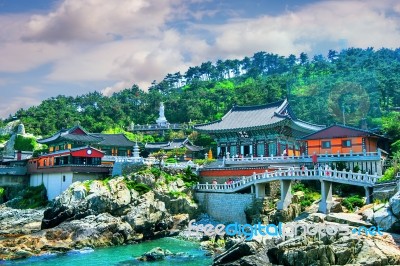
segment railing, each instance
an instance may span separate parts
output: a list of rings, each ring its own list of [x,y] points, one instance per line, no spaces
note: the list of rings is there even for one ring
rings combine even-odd
[[[82,164],[65,164],[61,165],[57,165],[39,166],[36,168],[41,169],[52,168],[69,167],[88,167],[103,168],[107,168],[111,167],[108,165],[104,165],[100,164],[101,165]]]
[[[163,167],[169,168],[182,169],[186,169],[188,167],[195,168],[197,170],[199,167],[199,165],[192,162],[187,162],[183,163],[162,163]]]
[[[167,124],[164,126],[165,125],[152,124],[148,124],[146,125],[135,125],[129,128],[130,131],[150,130],[154,130],[171,129],[185,129],[189,128],[189,126],[185,124]]]
[[[143,158],[141,157],[138,158],[125,156],[111,156],[107,155],[102,158],[102,161],[115,162],[142,162],[143,160]]]
[[[3,175],[25,175],[27,172],[27,168],[22,166],[11,166],[13,167],[8,166],[4,166],[0,165],[0,174]]]
[[[197,184],[195,187],[196,190],[201,191],[228,192],[235,192],[256,183],[260,183],[278,180],[295,180],[308,180],[317,179],[361,186],[373,186],[379,178],[377,174],[374,175],[364,174],[360,172],[354,173],[351,171],[343,171],[331,170],[315,169],[311,170],[305,169],[304,170],[292,168],[288,170],[279,170],[272,172],[265,171],[267,172],[257,174],[253,172],[253,175],[241,178],[241,179],[230,184]]]
[[[311,163],[313,159],[313,155],[307,155],[303,154],[299,156],[272,156],[266,157],[262,156],[256,157],[252,156],[246,157],[237,157],[235,156],[229,157],[229,154],[223,158],[223,163],[228,165],[235,164],[244,164],[267,163]],[[381,149],[376,152],[370,152],[352,153],[354,152],[346,153],[339,153],[327,154],[329,153],[321,154],[317,154],[317,161],[320,162],[343,161],[351,161],[355,160],[359,161],[366,160],[381,160]]]

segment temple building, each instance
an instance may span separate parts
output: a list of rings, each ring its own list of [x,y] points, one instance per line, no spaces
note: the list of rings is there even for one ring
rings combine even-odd
[[[50,137],[38,140],[39,143],[43,144],[47,144],[49,148],[49,153],[55,152],[60,150],[71,149],[85,146],[89,145],[98,149],[102,151],[107,156],[132,156],[132,150],[135,144],[133,141],[128,140],[124,134],[114,134],[92,133],[88,133],[84,128],[79,125],[77,125],[69,129],[64,129],[59,131]]]
[[[124,156],[131,157],[133,154],[133,147],[135,146],[135,142],[131,141],[123,134],[111,134],[95,133],[91,133],[92,136],[99,137],[103,139],[103,140],[98,143],[91,145],[101,150],[105,155],[114,156]]]
[[[186,150],[185,156],[184,160],[192,160],[195,158],[200,157],[204,158],[203,154],[199,155],[200,152],[204,151],[204,148],[199,146],[194,145],[188,138],[184,138],[180,139],[175,139],[171,141],[166,142],[146,143],[145,145],[145,149],[150,152],[155,152],[160,150],[171,151],[171,150],[185,148]]]
[[[314,153],[319,154],[350,153],[350,152],[354,153],[377,152],[378,148],[383,150],[387,150],[388,142],[386,138],[370,131],[366,130],[343,125],[333,125],[319,131],[303,137],[302,140],[304,140],[306,144],[306,154],[312,154]]]
[[[204,124],[196,125],[195,129],[200,132],[209,134],[217,141],[217,153],[219,158],[228,155],[238,157],[246,157],[255,156],[259,157],[286,155],[290,156],[294,155],[297,156],[305,152],[305,147],[299,139],[304,136],[320,130],[325,127],[298,120],[290,107],[289,103],[286,99],[280,101],[268,104],[256,106],[235,106],[220,120],[213,122]]]
[[[94,180],[106,177],[110,175],[111,167],[106,165],[102,165],[101,162],[104,153],[94,148],[88,146],[62,150],[39,156],[38,158],[30,159],[28,162],[28,172],[30,175],[30,186],[37,186],[43,184],[46,188],[47,192],[47,196],[49,200],[53,199],[60,194],[72,184],[77,181]]]

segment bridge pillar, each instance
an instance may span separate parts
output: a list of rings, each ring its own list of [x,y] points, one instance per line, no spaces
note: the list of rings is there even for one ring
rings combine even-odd
[[[330,209],[330,208],[332,205],[332,182],[321,180],[321,200],[319,204],[319,209],[318,211],[326,214],[329,213]]]
[[[254,185],[249,186],[251,187],[251,193],[254,194],[255,193],[254,189],[255,191],[254,186]]]
[[[264,183],[258,183],[256,184],[255,185],[255,190],[256,198],[264,198],[265,196],[265,188],[266,184]]]
[[[369,204],[373,202],[372,193],[372,188],[370,187],[364,187],[365,189],[366,200],[366,204]]]
[[[291,202],[292,197],[291,190],[291,180],[280,180],[281,188],[281,200],[278,202],[277,207],[278,210],[282,210],[286,209]]]

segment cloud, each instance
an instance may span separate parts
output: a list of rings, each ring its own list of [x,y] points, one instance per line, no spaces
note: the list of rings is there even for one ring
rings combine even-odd
[[[155,36],[160,33],[162,27],[167,20],[170,14],[174,11],[173,7],[175,2],[172,0],[163,1],[151,0],[116,0],[112,1],[94,0],[65,0],[55,11],[45,15],[36,15],[32,16],[28,24],[29,31],[23,36],[26,40],[50,42],[85,41],[89,41],[93,42],[100,41],[109,41],[118,36],[122,36],[126,38],[136,37],[141,34],[146,35]]]
[[[326,52],[330,49],[339,49],[340,40],[346,39],[349,46],[353,46],[366,48],[371,46],[379,48],[383,46],[394,49],[400,42],[400,36],[398,26],[400,21],[399,17],[388,16],[387,12],[391,7],[392,1],[383,1],[376,5],[371,1],[323,1],[292,12],[288,12],[278,16],[264,16],[253,19],[242,19],[234,20],[209,30],[213,31],[216,38],[215,45],[212,50],[214,55],[224,55],[234,57],[259,51],[265,51],[284,55],[297,54],[302,52],[315,53]],[[326,46],[321,49],[320,44],[327,44],[331,45],[335,43],[336,47],[330,47]],[[357,15],[354,14],[357,9]]]
[[[111,86],[107,87],[102,90],[101,91],[102,94],[106,96],[110,96],[114,93],[123,90],[123,89],[131,87],[132,83],[131,82],[121,81],[116,83]]]
[[[14,113],[21,108],[27,108],[31,106],[40,104],[41,100],[42,99],[39,99],[34,96],[17,96],[13,97],[7,97],[7,101],[6,102],[2,101],[0,101],[0,117],[7,117],[12,114]]]

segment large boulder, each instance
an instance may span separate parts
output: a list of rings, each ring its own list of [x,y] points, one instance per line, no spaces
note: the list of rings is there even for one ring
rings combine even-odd
[[[298,266],[307,265],[400,265],[400,249],[389,235],[377,236],[372,237],[363,235],[351,234],[344,237],[338,233],[330,236],[325,233],[321,233],[314,236],[309,236],[301,235],[294,237],[290,237],[272,238],[265,235],[260,242],[256,237],[252,240],[248,242],[242,242],[236,243],[219,256],[215,257],[213,265],[261,265],[294,265]]]
[[[165,250],[159,247],[157,247],[145,253],[141,256],[137,258],[136,259],[140,261],[158,261],[163,260],[168,256],[172,256],[173,254],[172,252],[167,249],[165,249]]]
[[[44,218],[42,222],[42,229],[51,228],[56,226],[65,221],[83,218],[90,215],[97,215],[103,213],[109,213],[113,215],[121,215],[127,212],[130,204],[135,202],[139,194],[135,191],[128,189],[123,177],[119,177],[111,180],[106,185],[101,181],[94,181],[85,183],[77,182],[73,183],[70,187],[54,200],[51,206],[44,213]]]
[[[400,191],[394,195],[394,196],[390,198],[390,202],[389,200],[391,210],[393,214],[394,215],[398,218],[400,219]]]
[[[0,235],[4,235],[27,234],[35,232],[40,230],[41,224],[43,217],[44,209],[26,209],[26,210],[7,208],[9,207],[2,206],[0,209]]]
[[[166,210],[164,202],[155,199],[154,193],[150,191],[139,198],[137,205],[130,207],[132,208],[121,218],[129,224],[130,224],[137,235],[136,237],[138,240],[164,236],[169,234],[169,229],[173,228],[173,219],[168,211]]]
[[[382,228],[382,230],[387,232],[392,230],[395,229],[398,219],[393,214],[389,207],[384,207],[374,212],[373,219],[374,223]]]

